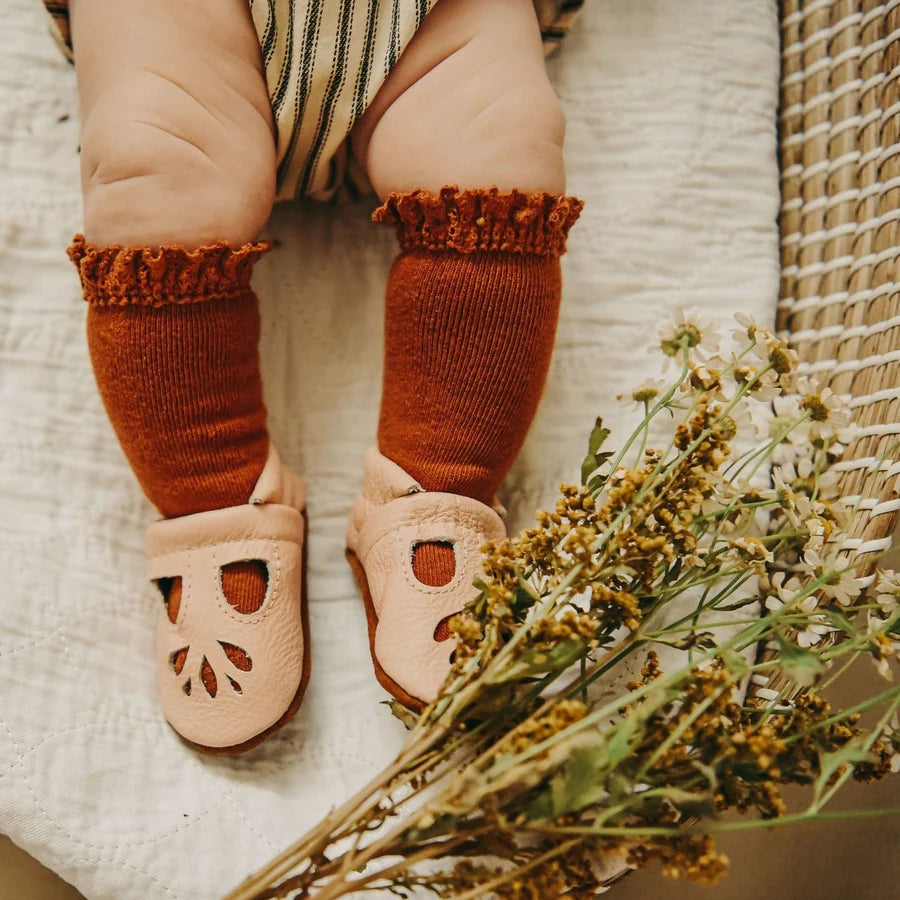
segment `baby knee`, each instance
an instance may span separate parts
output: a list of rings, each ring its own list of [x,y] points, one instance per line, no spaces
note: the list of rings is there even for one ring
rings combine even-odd
[[[271,213],[275,191],[275,155],[271,139],[254,142],[250,137],[232,133],[230,140],[244,145],[244,152],[235,153],[235,163],[225,162],[199,143],[182,127],[170,126],[158,117],[148,116],[145,122],[137,116],[123,123],[97,117],[85,121],[82,137],[82,181],[84,200],[84,230],[87,241],[93,245],[158,246],[170,244],[194,248],[223,240],[238,246],[254,239]]]
[[[557,96],[543,72],[537,76],[501,88],[467,119],[461,133],[463,140],[472,147],[471,155],[498,170],[505,165],[515,169],[529,190],[545,190],[561,194],[565,187],[563,148],[566,125],[565,116]]]
[[[369,177],[377,193],[383,198],[390,192],[421,188],[434,191],[447,184],[457,184],[461,187],[496,186],[502,190],[516,188],[530,192],[543,191],[561,195],[565,190],[565,171],[562,151],[566,117],[542,67],[517,73],[514,66],[499,74],[495,65],[488,65],[467,76],[463,59],[450,58],[416,83],[387,109],[371,133],[366,160]]]

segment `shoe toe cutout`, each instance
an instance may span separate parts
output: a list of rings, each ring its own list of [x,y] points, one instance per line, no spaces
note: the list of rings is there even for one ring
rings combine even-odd
[[[366,457],[366,472],[362,490],[356,502],[348,531],[348,549],[364,576],[361,586],[370,608],[370,640],[377,673],[384,686],[408,706],[410,697],[419,705],[433,701],[449,673],[456,645],[447,627],[448,620],[478,595],[473,581],[482,574],[482,547],[486,541],[501,541],[507,533],[496,509],[462,495],[408,489],[413,480],[396,465],[370,450]],[[416,577],[414,562],[416,548],[426,543],[452,548],[456,560],[452,577],[446,584],[430,585]]]
[[[157,617],[156,640],[157,679],[162,710],[168,722],[184,739],[201,749],[219,752],[249,748],[248,744],[278,724],[299,705],[309,672],[304,584],[305,519],[300,509],[278,502],[257,502],[155,522],[147,531],[148,577],[156,582],[165,602]],[[263,601],[241,608],[227,592],[229,570],[256,576],[264,585]],[[303,497],[295,485],[296,476],[284,475],[280,480],[270,471],[269,482],[288,485],[293,498]],[[180,586],[176,610],[171,602],[176,584]]]

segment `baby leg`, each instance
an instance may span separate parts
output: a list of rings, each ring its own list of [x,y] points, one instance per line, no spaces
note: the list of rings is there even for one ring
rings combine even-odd
[[[540,399],[551,359],[561,291],[559,256],[582,202],[566,196],[562,151],[564,117],[546,74],[538,26],[531,0],[440,0],[413,39],[354,133],[354,148],[384,204],[375,220],[397,225],[402,248],[389,275],[386,303],[384,384],[378,431],[379,450],[430,490],[462,494],[488,504],[520,451]],[[453,552],[439,544],[416,547],[414,569],[419,580],[432,585],[448,583],[453,573]]]
[[[71,21],[81,113],[85,237],[77,236],[68,252],[78,267],[87,302],[87,340],[99,391],[120,444],[146,496],[166,518],[246,503],[266,461],[269,442],[258,360],[259,317],[257,300],[249,285],[250,271],[266,246],[250,243],[269,214],[274,198],[275,156],[273,129],[256,36],[245,0],[115,0],[72,0]],[[244,612],[258,607],[266,588],[260,572],[243,562],[222,574],[227,597]],[[170,619],[177,614],[180,586],[176,581],[169,604]]]
[[[391,193],[422,189],[435,192],[447,184],[562,194],[566,186],[562,150],[566,120],[546,73],[540,32],[531,0],[440,0],[424,21],[352,133],[354,153],[366,165],[371,182],[382,201]]]
[[[237,247],[253,239],[270,214],[275,191],[275,154],[274,129],[256,35],[245,0],[160,0],[151,4],[135,0],[71,0],[71,21],[79,92],[82,138],[82,175],[86,240],[96,246],[118,243],[134,247],[174,244],[190,249],[224,239]]]

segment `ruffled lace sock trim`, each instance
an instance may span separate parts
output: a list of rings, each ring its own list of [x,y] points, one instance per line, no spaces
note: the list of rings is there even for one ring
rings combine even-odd
[[[518,190],[503,192],[496,188],[459,190],[457,186],[443,186],[438,194],[422,190],[390,194],[385,202],[372,215],[372,222],[395,226],[399,242],[403,249],[453,250],[464,253],[480,251],[498,251],[545,256],[560,256],[565,252],[567,235],[583,208],[583,201],[573,196],[558,196],[546,192],[528,193]]]
[[[249,243],[237,248],[223,241],[193,251],[176,246],[164,246],[156,250],[149,248],[128,248],[116,245],[99,248],[88,245],[83,235],[76,234],[66,253],[78,269],[85,301],[100,306],[121,306],[134,305],[158,307],[169,304],[182,304],[229,298],[242,294],[248,289],[254,263],[272,247],[270,242]]]

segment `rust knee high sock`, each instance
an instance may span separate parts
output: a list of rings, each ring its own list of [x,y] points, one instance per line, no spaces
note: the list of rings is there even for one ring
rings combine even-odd
[[[236,250],[223,243],[189,252],[179,247],[148,248],[92,247],[78,234],[67,252],[77,267],[87,305],[87,334],[90,356],[99,391],[115,433],[144,493],[165,518],[246,503],[265,463],[269,444],[258,357],[259,323],[258,300],[249,285],[253,263],[268,249],[266,244],[248,244]],[[223,591],[235,608],[248,613],[260,607],[266,588],[265,576],[252,561],[227,565],[222,572]],[[180,601],[180,578],[167,587],[168,614],[174,622]]]
[[[584,205],[578,198],[491,189],[459,190],[448,185],[437,194],[419,191],[391,195],[373,214],[373,221],[396,226],[401,250],[390,271],[386,294],[384,381],[378,431],[379,450],[415,477],[426,489],[462,494],[489,504],[522,447],[542,394],[551,358],[561,294],[560,258],[568,232]],[[438,543],[418,546],[413,563],[417,578],[428,584],[445,584],[453,574],[453,550]]]

